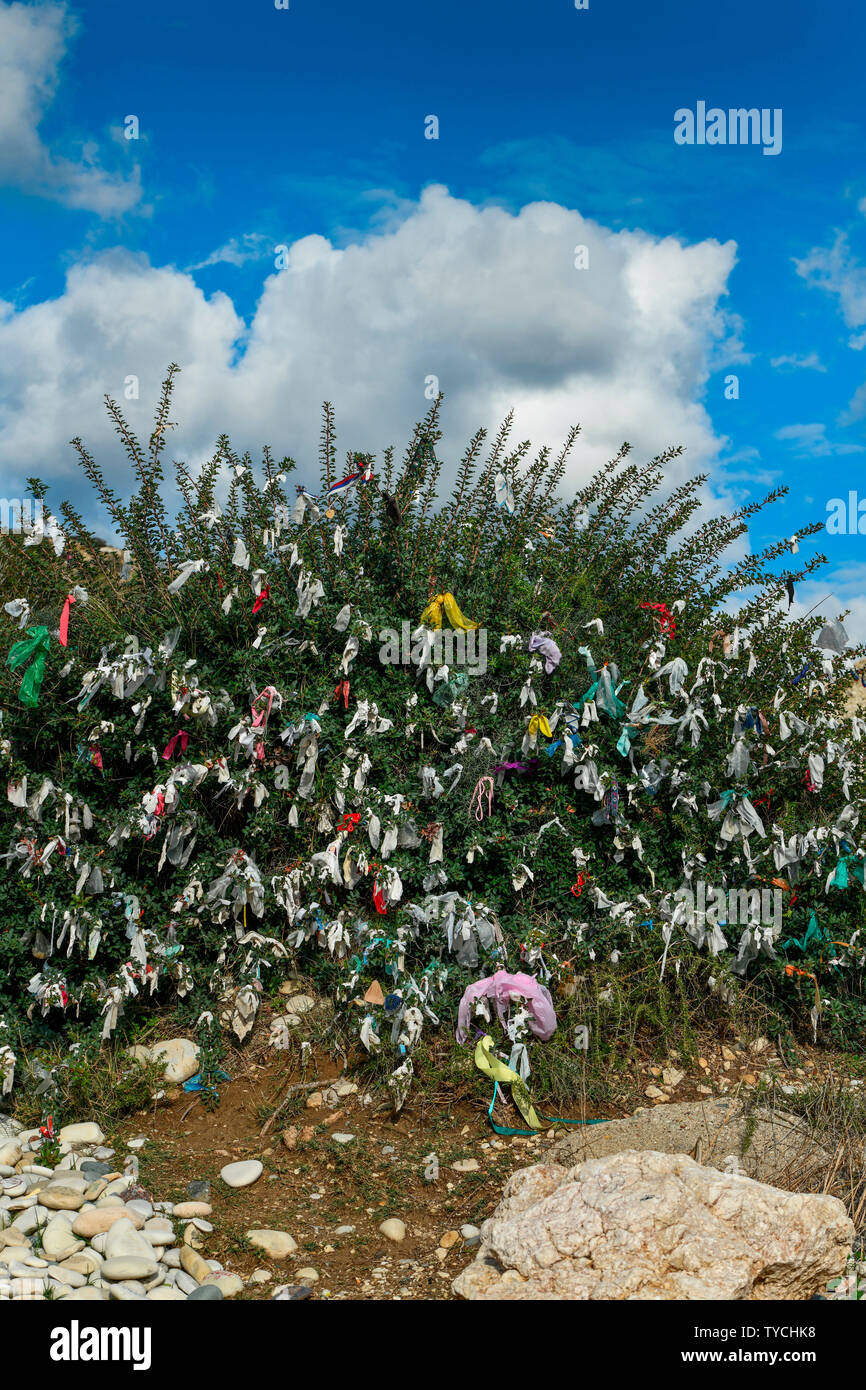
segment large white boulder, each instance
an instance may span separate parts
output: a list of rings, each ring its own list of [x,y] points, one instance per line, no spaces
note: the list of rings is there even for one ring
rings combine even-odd
[[[650,1151],[628,1151],[567,1168],[554,1163],[539,1164],[512,1175],[495,1214],[482,1225],[482,1242],[477,1258],[454,1280],[454,1291],[465,1298],[485,1300],[767,1300],[808,1299],[843,1270],[855,1230],[838,1198],[786,1192],[742,1176],[700,1165],[687,1156]]]

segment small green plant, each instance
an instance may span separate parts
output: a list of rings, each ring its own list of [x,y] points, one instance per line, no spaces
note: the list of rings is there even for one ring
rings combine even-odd
[[[54,1133],[55,1117],[62,1116],[64,1122],[94,1121],[107,1133],[113,1131],[121,1120],[151,1104],[154,1092],[164,1085],[163,1067],[157,1064],[133,1062],[121,1049],[100,1047],[98,1041],[92,1039],[67,1048],[56,1042],[35,1050],[28,1060],[50,1079],[52,1100],[51,1133],[43,1132],[43,1152],[49,1156],[42,1160],[47,1165],[59,1163],[61,1155]],[[13,1108],[17,1119],[26,1124],[43,1123],[42,1103],[34,1093],[24,1088],[17,1088],[13,1095]]]
[[[37,1163],[43,1166],[54,1168],[61,1161],[62,1155],[59,1142],[55,1136],[54,1129],[53,1117],[49,1114],[39,1128],[43,1139],[37,1152]]]

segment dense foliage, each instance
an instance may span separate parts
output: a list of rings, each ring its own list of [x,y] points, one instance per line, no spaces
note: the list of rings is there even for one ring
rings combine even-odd
[[[164,471],[173,367],[147,449],[133,437],[114,402],[107,402],[136,481],[131,499],[118,497],[79,439],[78,456],[120,539],[117,552],[100,545],[68,503],[3,542],[4,655],[19,642],[0,678],[7,785],[0,940],[0,1043],[34,1042],[74,1018],[110,1033],[154,997],[181,997],[203,1027],[228,1007],[238,1038],[249,1032],[268,973],[298,959],[344,1006],[341,1017],[368,1049],[394,1053],[393,1095],[403,1101],[421,1028],[453,1025],[464,986],[505,966],[563,986],[600,961],[619,969],[651,941],[662,973],[700,952],[714,961],[709,985],[723,1001],[754,979],[802,1025],[862,1031],[864,842],[859,831],[866,724],[843,713],[853,654],[815,646],[821,620],[788,618],[788,588],[823,563],[817,554],[792,573],[788,540],[756,556],[745,552],[753,506],[701,520],[702,477],[671,488],[665,475],[678,450],[635,464],[627,447],[569,501],[561,495],[576,429],[559,455],[510,442],[510,419],[492,441],[474,436],[443,499],[437,401],[401,457],[349,455],[341,491],[332,410],[325,406],[318,485],[290,460],[236,458],[226,437],[197,477],[182,463]],[[674,892],[702,881],[711,888],[777,890],[783,921],[689,920]],[[486,671],[433,650],[437,622],[471,625],[466,641],[487,639]],[[513,1065],[528,1069],[526,1014],[518,1009],[509,1026]],[[417,660],[395,664],[386,629],[411,640]]]

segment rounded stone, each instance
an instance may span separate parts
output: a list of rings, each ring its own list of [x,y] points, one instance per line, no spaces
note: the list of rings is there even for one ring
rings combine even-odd
[[[245,1286],[242,1278],[235,1274],[220,1272],[211,1272],[201,1287],[206,1287],[210,1285],[214,1285],[219,1288],[225,1298],[231,1298],[242,1292]]]
[[[105,1141],[105,1136],[97,1124],[91,1123],[72,1124],[64,1126],[59,1132],[59,1140],[72,1146],[83,1145],[102,1145]]]
[[[189,1201],[175,1205],[173,1211],[173,1216],[183,1219],[198,1217],[206,1217],[212,1214],[213,1208],[209,1203],[200,1201]]]
[[[405,1238],[407,1233],[405,1225],[403,1221],[397,1218],[391,1218],[382,1222],[377,1229],[388,1239],[396,1243],[402,1242]]]
[[[206,1261],[189,1246],[184,1246],[181,1250],[180,1260],[183,1270],[200,1284],[204,1282],[211,1271]]]
[[[51,1184],[40,1193],[40,1204],[51,1210],[78,1210],[85,1201],[84,1192],[73,1187],[62,1186],[58,1184]]]
[[[91,1249],[85,1249],[79,1253],[63,1260],[61,1267],[69,1269],[86,1276],[97,1273],[101,1268],[104,1262],[101,1256]]]
[[[287,1013],[300,1016],[309,1012],[316,1008],[317,1000],[311,996],[301,993],[292,996],[288,999],[284,1007]]]
[[[188,1296],[188,1301],[212,1301],[223,1300],[224,1296],[223,1293],[217,1285],[213,1283],[208,1284],[204,1283],[195,1288]]]
[[[221,1169],[220,1176],[229,1187],[240,1188],[250,1186],[260,1178],[263,1172],[263,1164],[258,1160],[247,1160],[229,1164]]]
[[[125,1220],[135,1229],[139,1229],[144,1223],[143,1218],[134,1210],[131,1214],[125,1205],[110,1206],[89,1208],[78,1213],[72,1224],[73,1234],[89,1239],[101,1233],[109,1231],[117,1222]]]
[[[25,1235],[31,1235],[45,1220],[45,1209],[35,1205],[18,1214],[12,1223],[12,1227]]]
[[[87,1280],[85,1275],[66,1266],[53,1265],[47,1270],[53,1282],[61,1283],[69,1287],[78,1288],[86,1285]]]
[[[113,1257],[106,1260],[101,1267],[100,1272],[102,1278],[111,1281],[124,1282],[129,1280],[144,1281],[151,1279],[158,1271],[157,1262],[136,1256],[129,1255]]]
[[[136,1257],[151,1263],[153,1257],[153,1250],[151,1245],[134,1227],[131,1222],[117,1221],[105,1235],[105,1244],[104,1253],[107,1259],[122,1257]]]
[[[110,1173],[111,1169],[109,1165],[94,1159],[88,1158],[82,1161],[80,1167],[80,1171],[88,1177],[91,1182]]]
[[[246,1239],[252,1244],[263,1251],[270,1258],[277,1261],[284,1259],[298,1248],[297,1243],[291,1235],[282,1231],[267,1229],[251,1229],[246,1232]]]
[[[84,1242],[75,1238],[68,1222],[57,1216],[45,1226],[42,1235],[42,1248],[45,1255],[52,1260],[60,1260],[78,1253],[84,1248]]]
[[[167,1234],[173,1238],[174,1230],[172,1222],[163,1216],[153,1216],[146,1221],[143,1230],[148,1235],[155,1233],[163,1233]]]
[[[117,1282],[107,1285],[110,1298],[119,1301],[145,1301],[146,1297],[143,1286],[132,1281],[128,1284],[123,1282]]]
[[[133,1199],[125,1203],[127,1212],[137,1212],[145,1221],[153,1215],[154,1210],[152,1204],[144,1200],[138,1199]]]

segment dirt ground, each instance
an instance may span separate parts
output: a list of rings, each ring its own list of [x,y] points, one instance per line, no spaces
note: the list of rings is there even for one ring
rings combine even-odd
[[[125,1124],[113,1137],[120,1162],[129,1139],[144,1136],[148,1142],[138,1151],[141,1183],[157,1200],[186,1201],[191,1180],[210,1181],[213,1233],[206,1236],[202,1252],[248,1280],[255,1270],[271,1276],[239,1295],[243,1300],[269,1298],[277,1285],[309,1286],[312,1299],[451,1300],[451,1280],[474,1258],[475,1248],[459,1233],[463,1225],[478,1227],[497,1205],[509,1173],[540,1159],[550,1145],[554,1130],[532,1137],[497,1137],[487,1122],[488,1087],[479,1076],[476,1096],[437,1109],[412,1093],[398,1117],[358,1079],[356,1091],[339,1098],[321,1094],[341,1076],[341,1064],[324,1055],[314,1056],[303,1078],[288,1068],[285,1055],[260,1048],[256,1059],[242,1051],[225,1063],[233,1080],[222,1087],[220,1106],[210,1113],[199,1098],[179,1088]],[[637,1077],[637,1102],[645,1106],[747,1091],[768,1079],[803,1085],[820,1076],[834,1060],[821,1053],[800,1056],[800,1068],[789,1068],[768,1043],[758,1049],[707,1041],[704,1055],[689,1069],[674,1054],[663,1064],[647,1065]],[[253,1227],[288,1231],[299,1248],[285,1260],[270,1260],[248,1242],[244,1233]],[[265,1170],[255,1185],[230,1190],[218,1174],[232,1160],[260,1158]],[[406,1239],[396,1244],[379,1232],[379,1223],[394,1216],[406,1224]],[[266,1122],[292,1085],[316,1083],[318,1090],[297,1092],[264,1133]],[[499,1124],[516,1127],[522,1122],[510,1106],[496,1110]],[[633,1104],[602,1117],[631,1113]],[[470,1172],[454,1168],[470,1159]],[[343,1079],[355,1086],[350,1067]],[[344,1144],[334,1136],[353,1136]]]
[[[547,1137],[499,1139],[483,1122],[483,1106],[461,1105],[421,1125],[410,1100],[399,1118],[365,1103],[362,1088],[332,1105],[307,1106],[301,1096],[302,1111],[261,1137],[263,1104],[292,1084],[283,1065],[251,1065],[251,1074],[224,1086],[219,1107],[212,1112],[182,1090],[128,1124],[116,1139],[119,1156],[125,1139],[144,1135],[148,1141],[139,1154],[141,1183],[159,1200],[184,1200],[190,1180],[210,1181],[213,1231],[202,1252],[248,1279],[255,1269],[270,1271],[272,1279],[240,1297],[269,1298],[275,1285],[309,1283],[296,1272],[313,1268],[320,1278],[312,1284],[312,1298],[451,1299],[450,1282],[475,1253],[458,1234],[461,1225],[479,1226],[495,1207],[510,1171],[534,1161]],[[286,1261],[270,1261],[244,1238],[250,1228],[278,1229],[293,1236],[299,1249]],[[233,1160],[260,1158],[266,1171],[252,1187],[231,1191],[219,1177],[220,1168]],[[397,1245],[378,1232],[379,1224],[394,1216],[406,1223],[406,1238]],[[339,1068],[322,1058],[322,1088],[339,1075]],[[461,1173],[451,1165],[474,1158],[478,1169]],[[448,1249],[439,1246],[448,1231],[459,1236]],[[354,1136],[347,1144],[334,1139],[334,1134]]]

